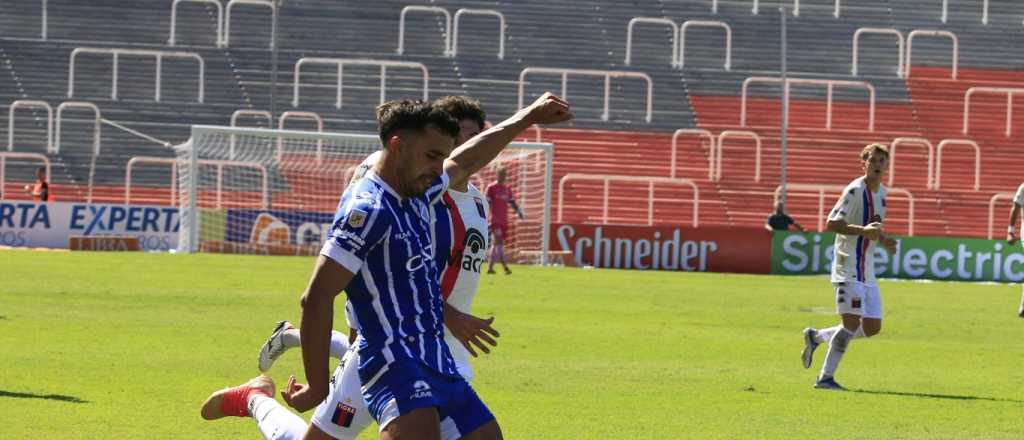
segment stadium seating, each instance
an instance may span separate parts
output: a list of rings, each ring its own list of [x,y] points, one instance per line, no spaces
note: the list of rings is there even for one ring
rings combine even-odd
[[[749,77],[780,77],[779,3],[763,1],[755,15],[752,1],[594,1],[577,3],[530,0],[456,0],[431,2],[406,14],[402,55],[397,53],[401,11],[420,2],[307,0],[283,3],[278,27],[277,84],[271,101],[272,56],[270,8],[236,4],[231,12],[230,46],[219,45],[217,8],[209,2],[182,2],[177,9],[174,46],[170,45],[172,1],[49,0],[45,41],[40,0],[0,1],[0,112],[19,100],[46,101],[54,110],[65,101],[86,101],[99,107],[104,121],[99,155],[93,153],[93,115],[80,108],[64,110],[60,151],[47,144],[47,113],[36,106],[16,110],[13,151],[42,153],[53,163],[53,190],[59,200],[125,201],[125,172],[132,157],[172,158],[171,146],[188,140],[190,124],[228,125],[235,110],[309,111],[322,116],[326,130],[373,132],[373,108],[380,98],[377,67],[346,67],[345,101],[339,110],[334,103],[335,69],[321,66],[303,68],[300,106],[293,106],[293,67],[304,57],[357,58],[423,63],[429,71],[429,97],[463,93],[479,98],[496,121],[518,108],[520,75],[529,68],[523,99],[528,101],[544,90],[562,91],[561,73],[543,69],[571,69],[566,90],[578,118],[568,126],[542,130],[541,138],[555,143],[555,183],[568,173],[686,179],[698,187],[700,225],[760,226],[769,212],[781,177],[780,86],[755,80],[743,94]],[[907,138],[926,139],[936,151],[943,140],[971,140],[980,147],[979,186],[975,188],[974,150],[967,143],[947,142],[941,150],[941,182],[933,182],[928,148],[912,140],[898,144],[895,163],[890,228],[919,235],[987,236],[990,199],[1019,186],[1017,145],[1024,135],[1024,122],[1015,116],[1006,135],[1006,93],[979,91],[972,98],[969,132],[963,133],[964,98],[971,87],[1017,88],[1023,84],[1013,49],[1021,44],[1024,8],[1007,1],[992,1],[987,24],[983,23],[980,2],[952,2],[944,24],[940,1],[843,0],[837,18],[833,1],[802,1],[799,16],[788,15],[788,75],[820,82],[792,85],[786,175],[792,185],[788,210],[809,228],[819,225],[819,185],[828,189],[825,206],[835,198],[834,187],[844,185],[858,173],[857,154],[865,143]],[[652,215],[648,214],[649,183],[618,184],[608,194],[612,215],[604,215],[604,193],[599,182],[566,182],[562,220],[638,224],[690,224],[694,193],[688,183],[657,183]],[[111,55],[80,54],[75,65],[74,96],[68,97],[70,56],[77,47],[196,53],[205,62],[204,98],[199,103],[197,65],[191,60],[164,59],[160,102],[155,99],[153,57],[121,55],[117,99],[111,97]],[[170,165],[150,164],[133,169],[132,202],[170,203]],[[441,10],[453,16],[463,8],[500,10],[507,24],[503,59],[498,57],[499,25],[494,15],[462,15],[456,57],[447,56],[447,23]],[[393,68],[388,77],[388,97],[420,97],[419,73]],[[20,192],[36,164],[13,162],[6,169],[6,197],[25,198]],[[673,170],[673,133],[679,129],[734,133],[722,139],[720,174],[714,168],[715,148],[692,133],[678,136]],[[685,23],[685,68],[673,67],[675,30]],[[675,24],[644,23],[634,26],[628,66],[626,60],[628,22],[637,17],[666,18]],[[285,170],[273,170],[276,187],[287,194],[299,183]],[[916,31],[943,30],[955,34],[959,48],[955,80],[949,37]],[[864,29],[893,29],[897,33],[865,32],[858,40],[857,76],[853,75],[854,34]],[[913,39],[913,68],[902,67],[900,40],[908,48]],[[866,83],[873,87],[873,104],[863,86],[837,83],[831,94],[823,80]],[[726,70],[726,33],[720,24],[729,25],[732,57]],[[605,114],[604,72],[613,72]],[[652,90],[649,122],[645,78],[650,78]],[[242,119],[244,125],[266,126],[259,118]],[[287,127],[308,128],[312,125],[295,119]],[[1002,218],[1007,202],[1000,198],[996,216]],[[907,194],[914,197],[913,226]],[[751,132],[762,142],[757,156]],[[0,136],[8,135],[8,124],[0,124]],[[149,140],[116,126],[144,133]],[[830,95],[832,121],[826,119]]]

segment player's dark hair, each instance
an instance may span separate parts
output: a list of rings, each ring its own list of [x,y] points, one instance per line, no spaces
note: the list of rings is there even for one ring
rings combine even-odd
[[[890,157],[890,153],[888,148],[886,145],[878,143],[871,143],[864,147],[861,153],[861,157],[862,161],[867,161],[870,155],[875,152],[879,152],[885,155],[886,159]]]
[[[393,100],[381,104],[377,109],[377,116],[380,137],[383,144],[387,145],[387,140],[396,132],[402,130],[412,130],[421,132],[428,127],[433,127],[443,133],[454,138],[458,137],[459,131],[459,126],[457,122],[451,115],[439,108],[427,102],[415,100]]]
[[[36,170],[36,172],[37,174],[41,172],[45,173],[46,171],[46,167],[42,166]]]
[[[476,122],[480,130],[483,131],[486,123],[486,113],[482,108],[478,100],[465,96],[459,96],[452,95],[443,97],[434,101],[433,105],[449,113],[456,121],[469,120]]]

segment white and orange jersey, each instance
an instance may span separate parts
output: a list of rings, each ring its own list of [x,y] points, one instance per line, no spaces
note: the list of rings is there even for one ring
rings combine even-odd
[[[876,284],[873,253],[876,243],[858,235],[836,234],[831,279],[833,283],[856,281],[870,286]],[[886,188],[880,184],[878,191],[873,193],[868,190],[864,177],[860,177],[848,185],[830,213],[828,220],[844,220],[847,224],[863,226],[875,222],[882,222],[886,214]]]

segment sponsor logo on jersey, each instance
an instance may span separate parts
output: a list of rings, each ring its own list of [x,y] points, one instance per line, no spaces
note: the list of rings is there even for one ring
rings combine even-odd
[[[250,242],[262,244],[289,244],[291,239],[291,232],[289,226],[273,215],[268,213],[262,213],[257,216],[254,222],[250,238]]]
[[[449,264],[460,264],[463,270],[479,273],[484,259],[482,254],[486,248],[486,239],[480,231],[474,228],[467,229],[462,248],[458,252],[453,255],[453,259],[462,258],[461,262],[451,260]]]
[[[413,386],[415,391],[411,398],[415,399],[422,398],[432,397],[432,393],[429,384],[422,380],[417,380]]]
[[[339,402],[331,419],[332,422],[339,426],[346,428],[350,427],[354,419],[356,412],[355,408]]]

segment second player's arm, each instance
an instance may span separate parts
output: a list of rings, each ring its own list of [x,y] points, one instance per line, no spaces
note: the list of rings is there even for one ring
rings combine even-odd
[[[312,279],[301,299],[302,313],[300,328],[302,355],[305,372],[308,383],[307,387],[291,396],[289,404],[299,411],[308,411],[325,399],[329,391],[329,349],[334,309],[334,301],[338,294],[348,286],[355,275],[330,258],[319,256]]]
[[[546,93],[529,106],[520,110],[513,116],[479,134],[454,150],[445,163],[444,168],[454,187],[458,182],[463,182],[490,162],[514,139],[533,124],[548,124],[562,122],[571,118],[568,104],[553,94]]]
[[[878,240],[881,234],[880,224],[876,223],[872,223],[865,226],[849,224],[843,219],[830,219],[827,224],[827,230],[838,234],[849,235],[858,235],[873,240]]]

